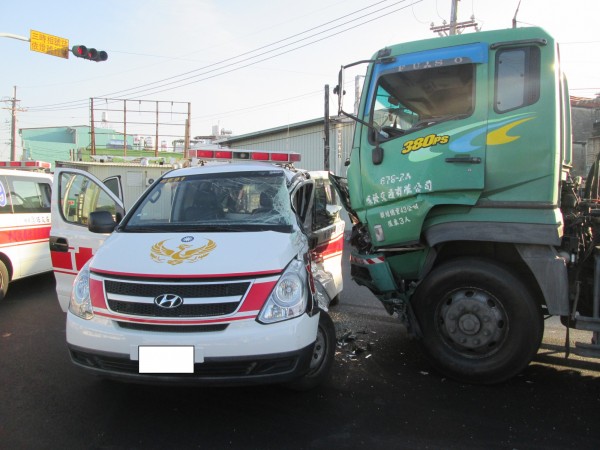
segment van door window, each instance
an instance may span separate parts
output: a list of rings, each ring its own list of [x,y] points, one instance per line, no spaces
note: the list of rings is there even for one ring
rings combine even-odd
[[[313,202],[313,230],[324,228],[334,223],[338,217],[341,209],[341,204],[329,180],[315,179],[315,192]]]
[[[88,178],[79,174],[65,173],[61,173],[59,182],[60,196],[60,211],[65,221],[83,226],[87,226],[89,215],[92,212],[102,210],[109,211],[113,216],[116,221],[120,220],[117,206],[110,196]]]

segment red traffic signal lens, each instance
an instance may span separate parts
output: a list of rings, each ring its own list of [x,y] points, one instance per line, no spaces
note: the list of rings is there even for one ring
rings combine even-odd
[[[86,58],[88,53],[88,48],[82,45],[77,45],[79,46],[73,46],[71,51],[75,56],[80,57]]]
[[[77,45],[72,47],[71,51],[74,56],[89,60],[98,62],[107,60],[108,56],[107,52],[103,51],[99,51],[93,48],[89,48],[89,49],[85,46],[81,45]]]

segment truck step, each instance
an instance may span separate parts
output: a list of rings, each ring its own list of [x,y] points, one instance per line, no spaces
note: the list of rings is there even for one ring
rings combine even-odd
[[[575,344],[575,348],[572,349],[572,352],[577,355],[582,357],[599,358],[600,356],[600,345],[588,343],[576,342]]]
[[[575,324],[574,328],[579,330],[583,330],[596,332],[600,332],[600,319],[592,317],[586,316],[577,316],[575,320]]]

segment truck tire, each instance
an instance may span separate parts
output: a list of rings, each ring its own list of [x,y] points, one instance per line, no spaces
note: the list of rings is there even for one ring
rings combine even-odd
[[[6,266],[2,260],[0,260],[0,301],[3,300],[6,295],[8,289],[9,283],[9,278],[8,271],[6,267]]]
[[[411,301],[421,329],[422,337],[419,342],[432,364],[443,374],[458,381],[480,384],[493,384],[507,380],[522,371],[537,353],[543,336],[543,317],[541,308],[535,301],[524,283],[507,268],[497,263],[481,258],[461,258],[446,262],[433,270],[417,289]]]
[[[304,376],[285,384],[287,388],[298,391],[305,391],[314,388],[324,382],[329,375],[334,359],[336,344],[336,336],[335,327],[331,318],[325,311],[320,311],[318,330],[309,371]]]

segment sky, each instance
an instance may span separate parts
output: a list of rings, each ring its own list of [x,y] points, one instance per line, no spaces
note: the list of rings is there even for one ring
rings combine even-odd
[[[95,63],[71,56],[67,59],[30,51],[28,42],[0,36],[0,53],[3,57],[0,83],[0,159],[9,159],[11,104],[15,85],[18,101],[17,128],[84,125],[90,124],[90,98],[94,98],[94,119],[98,126],[122,122],[124,105],[127,112],[128,134],[155,135],[154,123],[158,107],[161,136],[183,135],[189,103],[191,115],[190,136],[210,135],[214,127],[239,135],[323,117],[325,84],[334,89],[340,65],[369,58],[379,49],[393,44],[438,36],[429,28],[450,20],[451,0],[83,0],[76,6],[69,0],[0,1],[0,32],[29,37],[30,29],[68,39],[70,45],[84,45],[108,52],[108,61]],[[518,26],[542,26],[561,43],[561,58],[573,96],[591,97],[600,92],[600,37],[597,30],[600,5],[597,0],[519,0],[489,0],[460,0],[458,4],[458,22],[475,20],[481,30],[510,28],[517,9]],[[330,94],[330,114],[335,114],[337,98]],[[345,110],[353,110],[351,98],[346,100]],[[123,126],[112,125],[121,132]],[[345,88],[353,94],[353,86]]]

